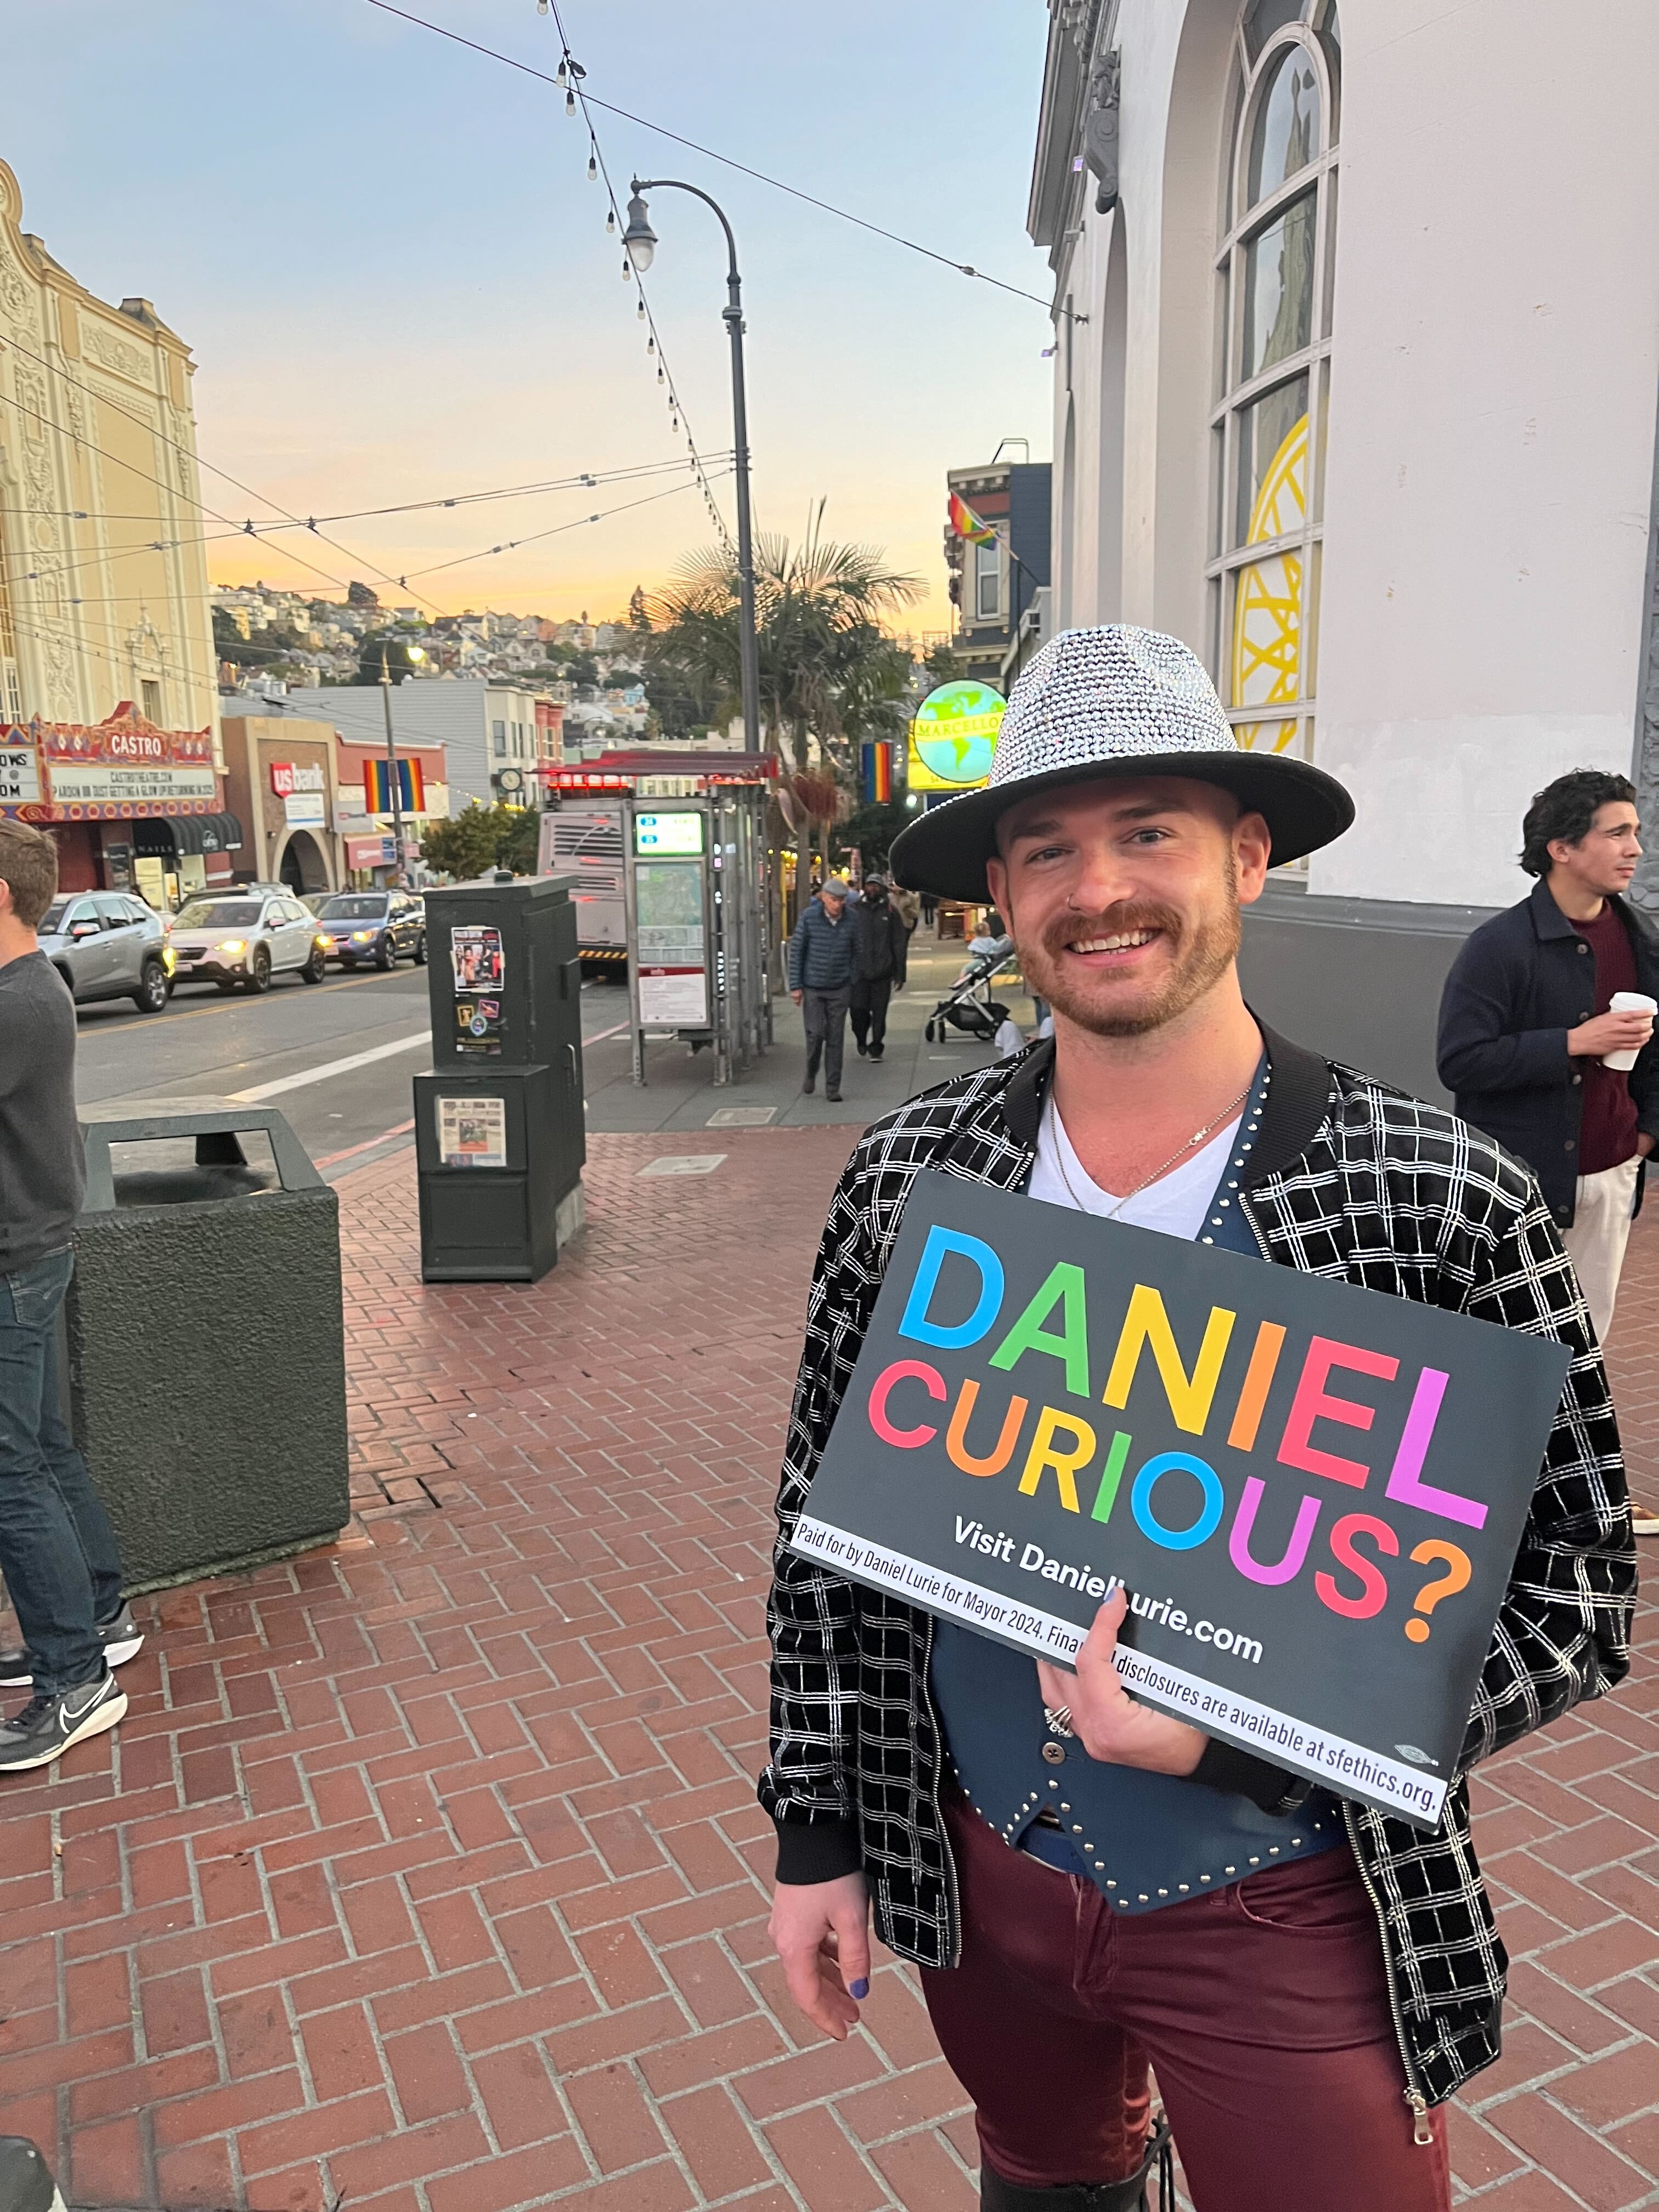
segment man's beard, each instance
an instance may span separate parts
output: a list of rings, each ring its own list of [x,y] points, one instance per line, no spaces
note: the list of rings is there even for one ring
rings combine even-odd
[[[1126,1037],[1149,1034],[1176,1019],[1211,990],[1234,963],[1242,939],[1242,916],[1230,857],[1224,905],[1194,921],[1158,904],[1130,902],[1107,910],[1098,917],[1060,916],[1048,927],[1037,947],[1019,946],[1025,984],[1078,1027],[1097,1036]],[[1105,970],[1079,975],[1065,968],[1066,947],[1075,939],[1132,933],[1144,928],[1158,930],[1171,955],[1161,981],[1151,989]]]

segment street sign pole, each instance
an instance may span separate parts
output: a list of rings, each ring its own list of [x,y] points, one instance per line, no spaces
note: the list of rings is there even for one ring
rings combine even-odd
[[[394,888],[402,888],[405,883],[403,821],[399,775],[395,752],[392,700],[392,690],[386,647],[383,642],[381,653],[382,669],[380,682],[382,688],[388,782],[393,819],[394,842]]]

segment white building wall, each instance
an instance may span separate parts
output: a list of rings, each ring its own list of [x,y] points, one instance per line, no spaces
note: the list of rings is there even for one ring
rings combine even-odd
[[[1585,764],[1628,772],[1632,762],[1659,362],[1659,13],[1648,0],[1608,0],[1565,13],[1539,0],[1480,0],[1449,16],[1422,0],[1345,0],[1346,89],[1317,758],[1355,793],[1358,829],[1311,865],[1310,889],[1361,896],[1509,904],[1528,888],[1513,860],[1527,800],[1553,775]]]
[[[1632,759],[1659,372],[1659,139],[1650,118],[1659,69],[1659,10],[1647,0],[1607,0],[1566,15],[1537,0],[1474,0],[1449,13],[1433,0],[1342,0],[1344,92],[1316,758],[1350,785],[1360,811],[1355,830],[1310,864],[1312,891],[1420,902],[1506,904],[1526,889],[1512,858],[1532,791],[1574,765],[1628,769]],[[1125,618],[1176,631],[1203,652],[1208,419],[1215,371],[1212,301],[1227,57],[1236,0],[1121,0],[1112,40],[1122,55],[1120,208],[1097,216],[1092,194],[1060,273],[1060,297],[1091,319],[1056,331],[1054,567],[1060,624]]]

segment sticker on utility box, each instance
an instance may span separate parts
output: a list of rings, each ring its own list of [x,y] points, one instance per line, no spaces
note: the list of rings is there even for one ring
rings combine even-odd
[[[456,1043],[458,1051],[465,1056],[501,1057],[503,1022],[500,999],[490,997],[458,999],[456,1002]]]
[[[505,982],[505,959],[501,932],[493,927],[472,926],[451,928],[451,961],[454,988],[458,995],[480,991],[501,992]]]

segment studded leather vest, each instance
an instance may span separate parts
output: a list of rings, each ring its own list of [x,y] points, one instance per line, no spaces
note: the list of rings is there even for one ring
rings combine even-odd
[[[1338,1801],[1316,1788],[1290,1814],[1265,1813],[1246,1797],[1190,1781],[1097,1761],[1075,1737],[1055,1734],[1046,1720],[1033,1659],[951,1622],[935,1626],[930,1681],[951,1766],[970,1806],[1009,1843],[1062,1871],[1092,1879],[1116,1909],[1132,1912],[1155,1910],[1237,1881],[1265,1867],[1313,1855],[1346,1841]],[[1206,1210],[1198,1241],[1261,1258],[1240,1195],[1268,1080],[1265,1063],[1241,1118],[1235,1152]]]

